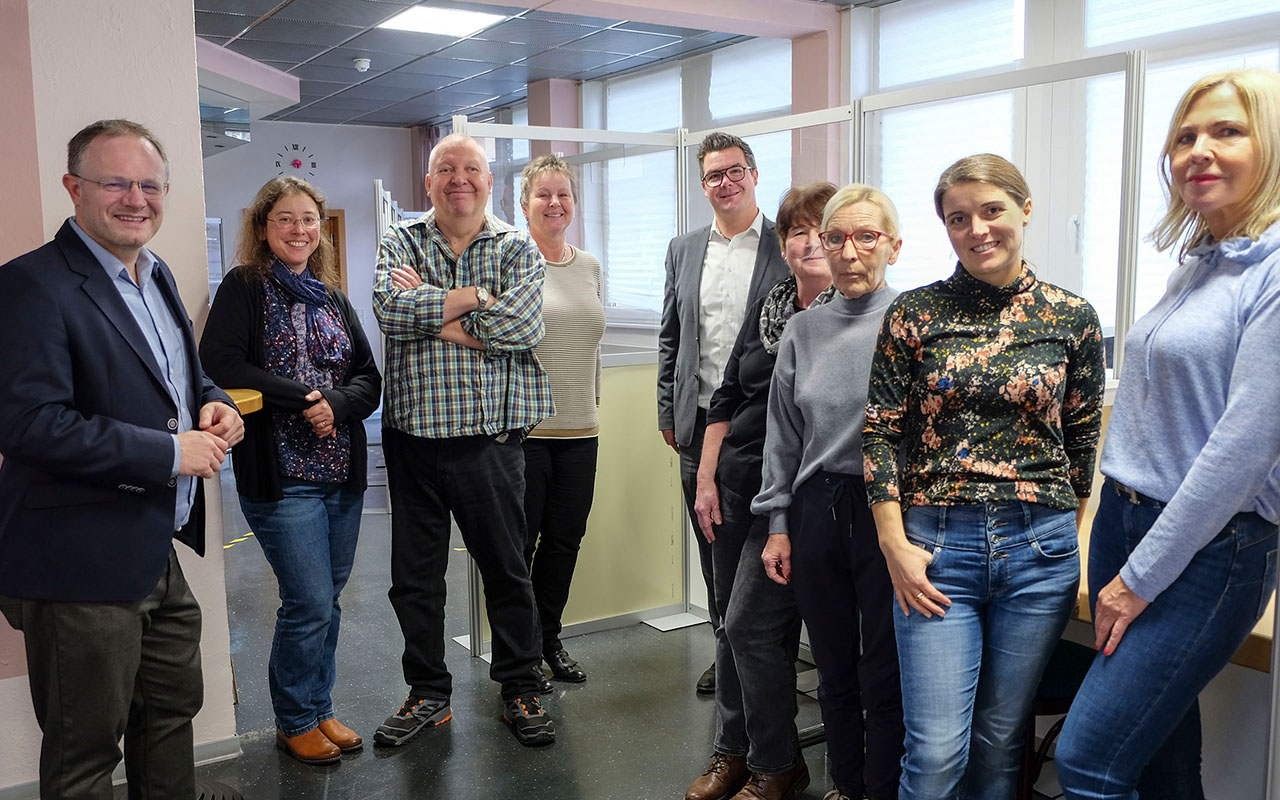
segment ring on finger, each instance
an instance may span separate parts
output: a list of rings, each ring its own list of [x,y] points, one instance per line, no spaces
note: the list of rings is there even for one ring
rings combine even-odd
[[[916,593],[915,598],[918,600],[922,600],[924,597],[924,593],[925,592],[921,591]]]

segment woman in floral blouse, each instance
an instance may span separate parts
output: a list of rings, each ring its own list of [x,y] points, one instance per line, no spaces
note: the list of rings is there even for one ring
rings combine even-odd
[[[888,308],[872,366],[863,443],[867,492],[901,614],[894,614],[906,731],[900,800],[1010,799],[1016,782],[1022,730],[1043,668],[1075,602],[1079,576],[1077,525],[1090,489],[1104,387],[1103,345],[1097,315],[1086,301],[1039,279],[1022,258],[1022,235],[1031,211],[1030,192],[1016,166],[988,153],[962,159],[944,171],[934,192],[935,206],[960,261],[952,277],[903,294]]]

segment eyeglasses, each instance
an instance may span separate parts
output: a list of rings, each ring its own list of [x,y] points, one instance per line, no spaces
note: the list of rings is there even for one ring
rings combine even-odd
[[[318,228],[320,224],[320,220],[317,216],[311,215],[305,215],[301,217],[297,217],[287,214],[281,214],[274,217],[267,217],[268,220],[278,227],[286,229],[294,227],[296,223],[301,223],[302,227],[307,230],[312,230]]]
[[[123,194],[129,192],[135,184],[144,195],[151,197],[160,196],[168,187],[167,183],[160,184],[153,181],[135,181],[117,177],[108,178],[104,180],[94,180],[72,173],[72,176],[79,180],[97,185],[104,191],[110,194]]]
[[[832,252],[843,250],[846,241],[852,241],[856,249],[863,251],[870,251],[875,249],[881,237],[891,238],[889,234],[873,230],[860,230],[847,233],[837,230],[829,230],[820,232],[819,237],[823,249]]]
[[[706,173],[701,179],[702,183],[711,188],[715,188],[722,184],[726,177],[735,183],[743,180],[749,168],[742,165],[735,165],[722,170],[718,170]]]

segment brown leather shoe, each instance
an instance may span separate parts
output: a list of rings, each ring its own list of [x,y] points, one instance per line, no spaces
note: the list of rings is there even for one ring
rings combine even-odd
[[[807,766],[803,758],[799,758],[794,766],[786,772],[773,774],[762,774],[752,773],[750,778],[742,789],[732,800],[792,800],[810,784],[810,777]]]
[[[331,764],[341,760],[341,750],[323,734],[318,727],[297,736],[289,737],[278,729],[276,739],[277,747],[302,763],[313,765]]]
[[[335,719],[331,718],[319,722],[318,729],[345,754],[355,752],[361,749],[363,744],[362,738],[351,729]]]
[[[727,800],[743,787],[750,774],[744,757],[714,753],[706,772],[692,783],[685,795],[685,800]]]

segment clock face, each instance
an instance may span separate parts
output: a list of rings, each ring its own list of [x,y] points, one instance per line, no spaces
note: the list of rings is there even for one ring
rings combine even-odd
[[[275,154],[274,166],[279,175],[292,175],[304,178],[314,178],[318,169],[316,157],[305,144],[291,143]]]

